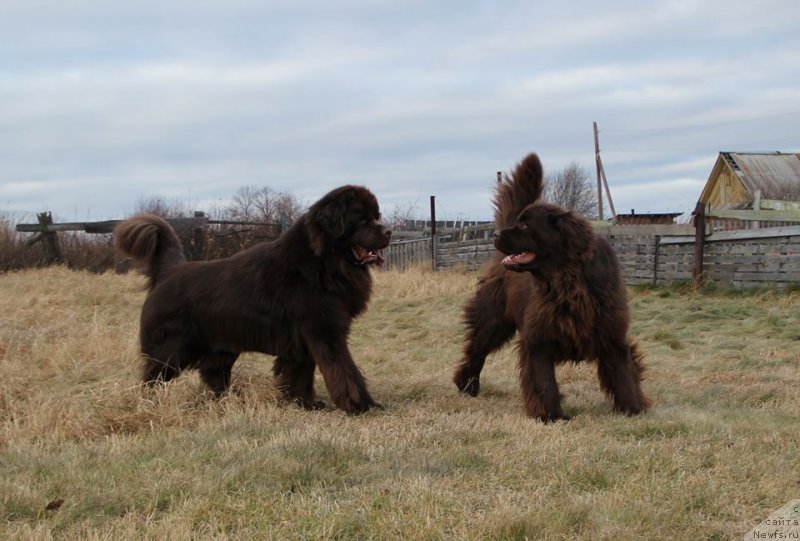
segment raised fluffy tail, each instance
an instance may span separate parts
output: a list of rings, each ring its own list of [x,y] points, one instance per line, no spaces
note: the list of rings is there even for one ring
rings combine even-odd
[[[513,226],[522,210],[541,197],[543,186],[543,171],[541,163],[536,153],[531,153],[522,160],[516,167],[511,177],[505,175],[502,181],[498,183],[494,200],[496,226],[499,230]]]
[[[123,254],[132,258],[143,267],[144,272],[148,279],[148,287],[151,291],[170,268],[185,261],[180,240],[176,232],[164,219],[152,214],[140,214],[125,220],[118,224],[114,230],[116,248]]]

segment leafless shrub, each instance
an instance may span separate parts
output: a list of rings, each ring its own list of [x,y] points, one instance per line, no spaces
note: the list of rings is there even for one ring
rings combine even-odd
[[[16,270],[36,266],[37,262],[42,260],[42,254],[26,245],[26,236],[20,233],[15,230],[16,222],[11,216],[5,213],[0,213],[0,271]]]
[[[280,223],[284,221],[292,222],[302,214],[305,206],[295,195],[287,192],[277,192],[268,187],[244,186],[239,188],[233,198],[232,202],[223,212],[227,219],[261,223]]]
[[[544,200],[550,203],[569,208],[589,218],[597,217],[596,193],[587,170],[575,161],[573,161],[563,169],[556,172],[555,176],[549,175],[545,176]]]
[[[394,206],[389,213],[383,215],[383,223],[389,228],[394,231],[402,231],[406,229],[409,222],[418,219],[418,214],[417,201],[413,202],[402,202]]]
[[[780,183],[774,191],[769,194],[771,199],[786,201],[791,201],[795,202],[800,201],[800,181],[784,181]]]
[[[145,197],[139,199],[134,209],[135,213],[147,213],[156,215],[166,219],[182,217],[191,215],[190,209],[176,200],[172,201],[168,201],[165,197],[157,195]]]

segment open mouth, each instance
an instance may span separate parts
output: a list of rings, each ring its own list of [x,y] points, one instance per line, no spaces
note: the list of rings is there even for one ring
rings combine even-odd
[[[523,252],[515,254],[507,255],[501,262],[504,267],[510,268],[514,268],[529,265],[534,261],[536,257],[533,252]]]
[[[369,250],[359,245],[356,244],[350,247],[355,260],[356,264],[360,266],[364,266],[372,264],[377,264],[378,266],[382,266],[384,262],[384,258],[379,250]]]

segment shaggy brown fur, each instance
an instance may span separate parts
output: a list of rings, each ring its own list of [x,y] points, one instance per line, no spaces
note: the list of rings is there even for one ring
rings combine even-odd
[[[143,377],[144,382],[168,381],[187,368],[197,368],[203,380],[218,395],[229,387],[232,366],[241,352],[254,351],[275,355],[274,370],[277,384],[285,397],[310,409],[325,407],[316,397],[313,386],[314,368],[319,368],[333,402],[348,413],[360,413],[378,405],[368,393],[364,378],[351,357],[347,342],[352,320],[366,309],[371,292],[371,277],[367,265],[384,261],[378,251],[389,243],[391,232],[381,224],[377,200],[367,188],[346,185],[327,194],[276,241],[257,245],[232,257],[210,262],[185,262],[178,237],[166,221],[152,215],[138,215],[119,224],[115,230],[117,249],[143,264],[150,290],[141,313],[140,340],[144,360]]]
[[[640,388],[643,370],[640,353],[628,337],[629,313],[626,293],[614,251],[605,239],[594,235],[590,222],[570,210],[538,201],[542,191],[542,168],[538,157],[532,153],[518,165],[511,179],[506,177],[497,189],[495,200],[497,228],[495,246],[499,252],[483,275],[477,292],[465,308],[464,316],[468,331],[464,355],[454,375],[454,381],[461,392],[474,396],[480,391],[480,374],[487,355],[501,347],[519,331],[519,365],[521,386],[526,413],[545,422],[568,418],[562,410],[554,365],[567,361],[596,360],[601,387],[613,398],[615,410],[628,414],[637,414],[646,410],[650,403]]]

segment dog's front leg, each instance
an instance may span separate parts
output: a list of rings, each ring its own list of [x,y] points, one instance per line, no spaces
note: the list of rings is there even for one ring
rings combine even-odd
[[[365,412],[374,407],[381,408],[380,404],[374,401],[367,390],[365,379],[353,360],[345,339],[336,339],[333,343],[323,343],[312,341],[308,344],[308,349],[324,380],[332,400],[340,408],[350,414],[357,414]]]
[[[537,418],[546,423],[559,420],[568,420],[561,407],[559,390],[555,375],[555,357],[544,348],[531,346],[521,342],[519,364],[521,389],[527,416]]]

